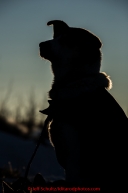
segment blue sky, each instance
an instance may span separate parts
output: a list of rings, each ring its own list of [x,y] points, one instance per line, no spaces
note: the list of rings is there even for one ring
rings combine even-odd
[[[100,38],[103,44],[102,50],[103,54],[102,66],[101,70],[109,74],[113,82],[113,87],[110,92],[119,103],[126,113],[128,106],[128,36],[128,4],[127,0],[61,0],[0,0],[0,100],[4,96],[11,81],[13,85],[12,96],[9,105],[15,107],[18,95],[25,101],[32,87],[35,89],[37,102],[38,101],[42,100],[43,96],[46,95],[50,88],[53,76],[50,70],[50,62],[42,60],[39,56],[39,51],[38,46],[41,41],[45,41],[52,38],[52,28],[46,25],[48,21],[57,19],[65,21],[70,26],[88,29]]]

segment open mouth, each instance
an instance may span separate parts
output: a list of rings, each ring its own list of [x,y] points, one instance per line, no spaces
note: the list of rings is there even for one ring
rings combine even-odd
[[[48,55],[47,57],[47,54],[43,54],[45,53],[40,51],[40,57],[45,58],[43,59],[47,59]]]
[[[41,51],[39,49],[39,53],[40,57],[44,58],[44,57]]]
[[[41,50],[40,48],[39,53],[40,57],[44,59],[51,60],[51,56],[50,52],[45,51],[47,50]]]
[[[48,55],[44,52],[46,52],[44,48],[43,50],[40,46],[39,49],[39,53],[40,57],[45,58],[45,55]]]

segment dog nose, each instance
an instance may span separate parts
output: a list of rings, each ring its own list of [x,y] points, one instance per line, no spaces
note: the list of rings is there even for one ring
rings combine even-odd
[[[41,42],[39,45],[40,48],[46,46],[44,47],[49,46],[49,41],[44,41],[46,42]]]
[[[40,48],[42,43],[42,41],[39,45]]]

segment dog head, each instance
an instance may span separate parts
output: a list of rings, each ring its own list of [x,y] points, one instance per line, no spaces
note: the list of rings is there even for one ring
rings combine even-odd
[[[69,27],[65,22],[58,20],[48,21],[47,25],[53,25],[54,32],[52,40],[47,40],[49,41],[42,42],[39,44],[40,50],[40,56],[45,59],[49,60],[52,64],[52,68],[54,75],[61,74],[60,76],[64,76],[72,69],[83,67],[87,65],[87,64],[91,65],[101,60],[101,54],[100,49],[102,45],[100,39],[90,32],[84,29],[78,28]],[[100,67],[99,65],[98,70],[98,72]]]

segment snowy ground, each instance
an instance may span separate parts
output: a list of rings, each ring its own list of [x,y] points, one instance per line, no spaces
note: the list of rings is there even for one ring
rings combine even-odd
[[[33,140],[24,140],[22,139],[6,133],[0,132],[0,168],[4,168],[3,167],[8,165],[8,162],[11,162],[12,168],[16,168],[22,170],[22,174],[24,174],[25,169],[24,171],[22,168],[27,166],[29,160],[35,148],[36,144]],[[52,180],[63,179],[64,177],[64,172],[63,170],[57,162],[54,150],[50,145],[47,147],[40,145],[39,149],[38,149],[35,157],[33,161],[29,172],[29,176],[34,176],[38,173],[41,173],[47,181],[48,180]]]

